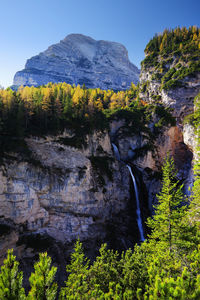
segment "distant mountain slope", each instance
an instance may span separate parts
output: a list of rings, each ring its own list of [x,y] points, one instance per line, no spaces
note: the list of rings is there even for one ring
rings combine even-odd
[[[71,34],[59,43],[51,46],[45,51],[35,56],[28,60],[23,70],[16,73],[14,77],[14,85],[18,86],[22,85],[35,86],[46,84],[49,82],[66,82],[70,84],[84,84],[89,88],[113,89],[120,90],[126,89],[130,86],[131,82],[137,84],[139,77],[139,71],[137,67],[129,61],[127,49],[123,45],[115,42],[103,41],[104,40],[97,41],[89,37],[79,34]]]

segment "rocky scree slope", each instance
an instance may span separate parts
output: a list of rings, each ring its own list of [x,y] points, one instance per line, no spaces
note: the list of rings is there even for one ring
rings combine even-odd
[[[77,84],[84,85],[88,88],[95,88],[121,90],[129,88],[132,82],[137,84],[139,77],[139,69],[129,61],[127,49],[123,45],[115,42],[103,41],[104,40],[96,41],[90,37],[79,34],[70,34],[59,43],[51,46],[45,51],[29,59],[25,65],[25,69],[16,73],[14,77],[13,85],[16,86],[33,86],[37,86],[49,83],[64,82],[71,84]]]

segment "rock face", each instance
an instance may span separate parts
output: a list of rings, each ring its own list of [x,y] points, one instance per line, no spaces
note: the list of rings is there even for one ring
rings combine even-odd
[[[152,68],[148,70],[141,70],[141,74],[140,78],[141,84],[147,83],[148,87],[145,92],[141,91],[139,96],[144,100],[148,102],[152,103],[156,101],[155,99],[159,97],[159,100],[167,107],[171,107],[173,116],[177,119],[178,125],[182,128],[183,118],[189,114],[193,113],[194,107],[194,99],[200,91],[200,74],[198,73],[193,76],[191,76],[184,78],[182,83],[183,87],[176,88],[169,90],[161,90],[161,83],[151,78],[154,73],[154,69]],[[173,67],[173,64],[170,66]]]
[[[89,37],[79,34],[71,34],[59,43],[51,46],[45,51],[35,56],[28,60],[25,66],[25,69],[16,73],[15,75],[13,84],[16,86],[24,85],[35,86],[46,84],[49,82],[66,82],[70,84],[84,84],[89,88],[95,88],[121,90],[130,87],[131,82],[137,84],[139,77],[139,69],[128,60],[128,53],[125,47],[121,44],[114,42],[102,41],[104,40],[97,41]]]
[[[146,194],[148,201],[143,204],[143,209],[147,208],[147,203],[149,212],[153,212],[153,205],[156,205],[157,201],[156,194],[160,192],[162,175],[160,171],[167,153],[169,153],[173,156],[178,173],[179,179],[185,184],[184,190],[185,194],[188,194],[188,190],[191,186],[192,180],[192,157],[193,159],[192,149],[189,144],[184,138],[182,131],[178,126],[168,127],[163,127],[161,132],[157,136],[154,142],[154,147],[153,151],[149,150],[143,153],[143,147],[148,144],[148,140],[143,135],[130,133],[127,136],[127,129],[124,125],[123,119],[117,122],[112,122],[111,127],[111,137],[116,144],[119,150],[120,157],[129,164],[130,162],[136,167],[138,172],[140,172],[140,182],[144,184],[142,188],[143,193]],[[152,123],[148,125],[151,127]],[[137,153],[140,153],[138,157]],[[135,174],[139,177],[139,174]]]
[[[28,148],[35,154],[31,164],[25,161],[21,161],[17,156],[12,162],[12,166],[6,159],[0,169],[0,200],[1,214],[5,219],[10,220],[16,224],[22,224],[30,231],[41,233],[46,233],[57,240],[64,242],[70,242],[81,236],[87,238],[101,233],[94,229],[99,224],[103,224],[110,218],[112,214],[116,214],[125,207],[129,198],[129,181],[124,179],[122,175],[127,175],[128,171],[123,166],[120,173],[120,164],[113,160],[111,147],[106,135],[95,138],[97,146],[91,145],[83,151],[60,144],[54,138],[40,139],[35,138],[27,139]],[[104,160],[108,167],[108,174],[98,169],[98,160],[103,164]],[[99,154],[97,147],[103,145],[104,154]]]
[[[193,183],[192,158],[195,157],[195,139],[194,128],[190,125],[184,122],[185,117],[193,113],[194,111],[194,99],[200,91],[200,73],[196,72],[185,77],[180,82],[180,86],[172,88],[167,90],[162,88],[162,79],[168,71],[173,69],[177,63],[177,59],[174,55],[169,62],[163,66],[164,72],[157,80],[155,75],[158,75],[158,69],[156,66],[146,67],[142,66],[140,77],[140,97],[145,101],[151,103],[159,103],[164,104],[165,107],[171,108],[172,115],[175,116],[177,127],[167,128],[157,140],[155,145],[157,150],[158,159],[148,159],[148,164],[151,162],[155,163],[157,160],[160,164],[168,151],[173,155],[176,165],[179,171],[178,173],[179,179],[183,180],[185,185],[185,194],[190,194],[190,189]],[[149,185],[148,177],[144,174],[147,179],[146,183],[150,195],[153,183]],[[154,203],[154,195],[150,196],[149,194],[150,208],[152,203]],[[146,162],[142,161],[143,169]],[[151,170],[157,170],[154,168],[152,163]]]
[[[36,259],[38,252],[47,251],[52,257],[55,264],[59,265],[58,280],[61,284],[64,279],[66,261],[75,241],[79,237],[86,247],[86,253],[93,258],[102,242],[106,242],[113,248],[120,250],[133,247],[134,243],[140,239],[136,219],[136,213],[134,201],[134,192],[128,168],[121,162],[117,161],[114,157],[108,133],[96,132],[87,136],[86,142],[87,146],[80,149],[70,146],[66,146],[63,142],[65,138],[69,137],[69,133],[65,132],[60,136],[42,138],[32,137],[26,139],[28,152],[9,152],[2,159],[0,167],[0,264],[5,257],[7,248],[13,248],[21,264],[27,278]]]

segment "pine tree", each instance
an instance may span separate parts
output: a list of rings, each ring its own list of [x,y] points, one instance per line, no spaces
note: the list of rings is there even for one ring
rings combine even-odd
[[[150,239],[155,241],[159,241],[163,244],[165,249],[167,249],[171,252],[174,245],[178,242],[178,238],[180,234],[180,229],[181,221],[186,212],[185,211],[185,206],[181,206],[182,200],[183,202],[182,186],[176,179],[176,172],[173,159],[167,156],[165,163],[162,169],[163,172],[162,187],[161,193],[157,195],[158,200],[158,204],[155,208],[155,214],[153,218],[148,220],[147,225],[153,230],[149,237]]]
[[[135,251],[133,251],[129,249],[122,253],[120,263],[121,261],[122,272],[119,273],[122,274],[121,279],[121,284],[124,288],[126,293],[130,295],[130,291],[133,297],[129,299],[135,299],[136,297],[137,291],[139,288],[141,292],[145,290],[145,287],[148,283],[147,265],[146,256],[149,254],[146,250],[146,242],[145,242],[141,245],[135,245],[134,250]]]
[[[18,270],[19,263],[15,260],[16,258],[13,254],[13,250],[8,250],[7,258],[4,260],[4,264],[1,268],[0,277],[0,299],[3,300],[22,300],[26,298],[25,295],[24,289],[22,286],[23,275],[21,271],[20,273]]]
[[[70,264],[66,266],[66,271],[71,273],[70,274],[66,282],[66,287],[62,288],[59,297],[59,299],[88,299],[83,297],[88,293],[88,276],[89,260],[85,258],[85,256],[83,250],[82,243],[78,240],[75,245],[74,251],[71,255],[71,260]]]
[[[138,298],[140,299],[151,300],[158,299],[162,300],[171,299],[178,299],[176,300],[182,299],[180,300],[200,299],[200,275],[198,274],[194,276],[191,276],[191,271],[190,273],[186,267],[185,267],[182,272],[180,276],[177,276],[177,278],[169,277],[161,278],[158,274],[156,277],[155,281],[153,285],[148,286],[148,291],[145,293],[144,298]]]
[[[48,257],[47,253],[40,253],[39,257],[39,261],[34,265],[35,272],[31,274],[30,278],[29,279],[31,287],[31,289],[29,293],[27,298],[30,300],[52,300],[56,299],[57,293],[57,285],[54,281],[55,276],[57,269],[57,268],[53,266],[51,268],[51,259],[52,258]]]
[[[110,282],[114,282],[115,284],[119,283],[120,284],[121,282],[120,275],[122,272],[120,259],[119,261],[119,253],[116,251],[108,249],[106,244],[102,244],[102,245],[99,251],[100,255],[96,257],[96,259],[93,264],[90,268],[89,273],[90,281],[90,285],[94,287],[99,286],[101,290],[106,294],[109,290],[109,284]]]

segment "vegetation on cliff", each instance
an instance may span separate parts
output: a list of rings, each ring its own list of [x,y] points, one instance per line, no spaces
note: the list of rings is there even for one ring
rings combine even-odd
[[[178,27],[173,30],[166,30],[161,34],[155,35],[146,46],[145,51],[146,56],[141,64],[144,70],[150,69],[153,71],[152,80],[155,80],[161,83],[161,89],[168,90],[172,88],[178,87],[183,85],[183,79],[188,76],[193,75],[200,71],[200,30],[197,26],[192,26],[188,28],[184,27],[180,28]]]
[[[132,83],[132,87],[126,91],[114,92],[113,90],[87,89],[84,87],[70,85],[65,83],[55,84],[49,83],[48,85],[39,87],[22,87],[16,92],[10,89],[0,90],[0,107],[1,133],[12,135],[24,135],[30,133],[34,134],[53,133],[64,128],[69,128],[76,131],[77,127],[80,129],[83,128],[88,131],[94,129],[103,129],[107,124],[106,119],[119,109],[130,109],[130,104],[136,97],[137,93],[137,89]]]
[[[59,141],[67,145],[80,148],[85,146],[85,136],[95,130],[100,130],[109,129],[109,122],[114,119],[124,119],[131,132],[138,133],[143,133],[148,136],[151,133],[147,126],[151,119],[152,114],[158,114],[158,120],[162,119],[159,126],[163,124],[171,123],[173,119],[167,118],[171,115],[167,112],[161,116],[158,112],[166,110],[163,108],[157,109],[153,106],[148,105],[138,98],[138,88],[133,83],[129,90],[116,92],[112,90],[88,89],[78,86],[74,86],[64,83],[55,84],[49,83],[48,85],[39,87],[22,87],[16,92],[10,89],[0,90],[0,136],[1,150],[9,144],[8,140],[13,137],[22,139],[28,135],[40,135],[61,133],[66,128],[72,135]]]

